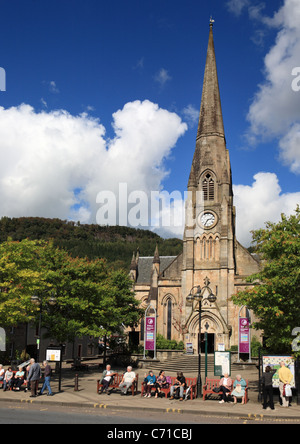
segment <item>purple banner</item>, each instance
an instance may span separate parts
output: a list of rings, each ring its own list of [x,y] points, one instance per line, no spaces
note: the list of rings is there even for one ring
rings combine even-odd
[[[145,339],[145,350],[152,351],[156,350],[155,349],[156,333],[156,318],[154,317],[146,317],[146,322],[145,326],[146,330]]]
[[[249,354],[250,352],[250,328],[249,319],[247,318],[239,318],[239,352]]]

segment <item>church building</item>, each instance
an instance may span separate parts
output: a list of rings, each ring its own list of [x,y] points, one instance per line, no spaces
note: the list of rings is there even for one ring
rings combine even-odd
[[[133,256],[130,273],[135,283],[134,288],[136,297],[145,309],[150,303],[157,311],[157,332],[166,338],[193,344],[194,351],[198,354],[199,334],[199,298],[201,290],[201,340],[207,332],[208,350],[211,354],[219,345],[228,349],[233,345],[238,345],[238,322],[239,308],[232,303],[231,296],[247,287],[246,277],[259,271],[260,265],[258,258],[247,251],[236,239],[235,226],[235,209],[233,201],[232,178],[229,152],[227,148],[223,120],[215,54],[213,31],[213,25],[211,21],[198,129],[195,149],[188,181],[188,197],[186,202],[185,223],[182,253],[176,257],[160,257],[158,247],[153,257],[139,257],[139,254]],[[140,341],[144,340],[142,319],[140,327]]]

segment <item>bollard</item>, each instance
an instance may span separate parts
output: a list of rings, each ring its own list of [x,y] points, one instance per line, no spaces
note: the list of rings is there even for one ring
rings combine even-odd
[[[77,392],[79,391],[79,378],[77,373],[75,376],[75,384],[74,391]]]

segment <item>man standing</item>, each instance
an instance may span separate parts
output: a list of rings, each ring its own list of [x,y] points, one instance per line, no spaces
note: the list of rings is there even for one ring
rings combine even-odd
[[[119,386],[119,387],[121,390],[121,395],[127,395],[127,392],[134,382],[136,378],[136,376],[135,372],[132,371],[132,367],[130,366],[127,367],[127,372],[124,374],[121,382]]]
[[[293,379],[293,375],[289,368],[286,367],[284,362],[283,361],[279,363],[281,367],[278,372],[279,376],[279,384],[280,394],[282,401],[282,407],[288,408],[289,406],[289,399],[290,398],[285,395],[285,387],[286,385],[290,385]]]
[[[42,395],[46,388],[48,391],[48,395],[46,396],[53,396],[53,395],[50,384],[52,372],[52,370],[50,366],[47,361],[43,361],[44,371],[44,384],[40,392],[40,395]]]
[[[31,396],[32,398],[37,397],[38,387],[39,381],[41,378],[41,368],[39,364],[35,362],[35,359],[31,359],[30,362],[30,368],[28,376],[27,381],[30,382],[31,388]]]

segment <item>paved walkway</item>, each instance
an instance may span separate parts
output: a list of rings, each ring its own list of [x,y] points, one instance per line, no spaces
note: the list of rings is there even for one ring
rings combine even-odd
[[[52,381],[52,390],[56,395],[48,398],[45,394],[34,399],[30,398],[30,393],[5,391],[0,390],[0,404],[9,402],[26,403],[34,404],[38,407],[48,405],[53,405],[101,409],[128,410],[132,411],[134,415],[138,415],[138,411],[152,411],[172,414],[173,413],[184,413],[194,415],[216,416],[223,417],[235,417],[260,420],[272,418],[279,421],[288,420],[300,420],[300,407],[293,401],[293,406],[287,409],[280,407],[278,400],[275,396],[275,411],[267,410],[263,410],[261,405],[257,400],[257,370],[253,368],[241,373],[245,379],[249,379],[249,401],[246,405],[236,404],[219,404],[218,399],[204,401],[201,399],[183,401],[164,399],[166,398],[156,399],[153,397],[150,399],[141,397],[140,393],[134,397],[130,394],[126,396],[120,396],[119,392],[114,392],[109,396],[105,394],[99,395],[96,393],[97,389],[96,382],[101,376],[101,372],[97,370],[86,372],[78,372],[79,376],[79,392],[74,392],[75,372],[68,369],[63,369],[62,392],[58,394],[58,382],[56,378]],[[139,391],[146,369],[140,369],[136,371],[139,375]],[[195,374],[188,374],[184,375],[196,377]],[[121,371],[121,369],[115,368],[116,371]]]

